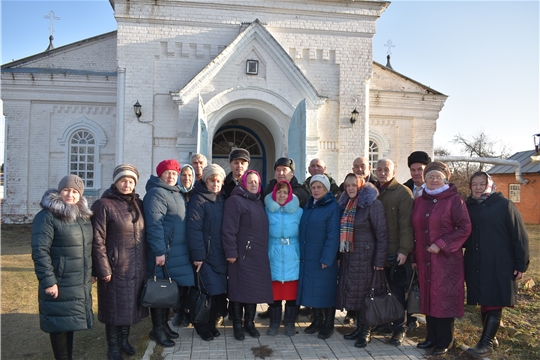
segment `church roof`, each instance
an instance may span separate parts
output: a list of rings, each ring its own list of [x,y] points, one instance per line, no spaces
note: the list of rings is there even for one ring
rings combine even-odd
[[[264,45],[266,50],[269,52],[276,62],[281,63],[281,67],[288,75],[292,82],[304,95],[307,101],[313,105],[321,105],[327,98],[319,94],[314,86],[299,68],[291,57],[258,19],[256,19],[242,32],[217,56],[208,64],[191,80],[181,90],[170,93],[174,101],[180,104],[184,104],[197,97],[201,89],[211,81],[229,63],[235,59],[240,50],[252,44],[254,38]]]
[[[413,79],[406,76],[396,71],[392,68],[383,65],[375,61],[373,61],[374,65],[377,66],[383,70],[387,71],[415,84],[420,87],[424,89],[426,93],[436,95],[441,95],[446,96],[446,95]]]
[[[520,162],[521,166],[521,171],[523,174],[532,173],[540,173],[540,161],[533,162],[530,157],[535,154],[535,150],[530,150],[528,151],[524,151],[518,152],[507,159],[510,160],[516,160]],[[515,167],[507,165],[497,165],[488,170],[488,173],[492,175],[495,174],[515,174]]]
[[[117,30],[99,35],[59,47],[50,48],[40,53],[33,55],[8,63],[1,65],[1,73],[35,73],[58,74],[87,75],[116,76],[117,72],[103,71],[98,71],[75,69],[44,67],[33,67],[32,64],[40,60],[57,55],[61,53],[70,51],[108,39],[113,38],[117,36]]]

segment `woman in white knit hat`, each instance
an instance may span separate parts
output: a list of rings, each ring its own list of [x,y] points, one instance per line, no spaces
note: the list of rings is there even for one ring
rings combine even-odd
[[[93,262],[94,272],[98,280],[98,320],[105,324],[108,353],[108,358],[113,360],[122,359],[121,352],[131,355],[135,355],[136,351],[128,341],[130,326],[135,325],[148,315],[148,309],[138,305],[138,299],[147,276],[146,269],[146,239],[145,224],[142,209],[142,203],[135,191],[135,187],[139,179],[139,174],[135,166],[128,164],[122,164],[115,168],[113,174],[113,183],[92,206],[93,214],[92,221],[94,234],[93,239]]]

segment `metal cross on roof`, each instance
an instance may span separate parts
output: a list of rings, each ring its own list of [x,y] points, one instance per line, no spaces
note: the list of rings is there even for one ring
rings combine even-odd
[[[46,19],[50,19],[50,26],[48,29],[50,30],[50,34],[52,37],[54,30],[54,20],[60,20],[60,17],[56,17],[54,11],[51,10],[48,14],[49,15],[44,15],[45,20]]]
[[[386,44],[383,46],[388,47],[387,55],[391,55],[391,48],[396,46],[394,45],[392,45],[392,41],[390,40],[388,40]]]

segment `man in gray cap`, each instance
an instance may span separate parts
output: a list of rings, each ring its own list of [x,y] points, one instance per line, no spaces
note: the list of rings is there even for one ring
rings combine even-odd
[[[233,149],[229,155],[229,160],[231,172],[226,176],[222,190],[225,194],[226,198],[230,197],[231,193],[235,186],[240,184],[239,182],[242,176],[248,169],[250,161],[250,153],[245,149],[237,148]]]
[[[277,160],[274,165],[275,179],[271,180],[268,185],[264,188],[263,193],[263,198],[272,192],[277,182],[284,180],[290,183],[294,193],[298,198],[300,202],[300,207],[304,207],[310,195],[308,191],[304,186],[305,185],[299,183],[297,179],[294,175],[295,168],[295,164],[293,159],[282,157]]]

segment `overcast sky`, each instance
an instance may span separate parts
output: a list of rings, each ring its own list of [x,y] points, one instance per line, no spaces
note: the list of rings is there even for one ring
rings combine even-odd
[[[448,148],[454,155],[459,154],[450,141],[458,133],[468,136],[483,131],[494,139],[510,146],[514,152],[533,149],[533,134],[540,133],[539,100],[539,1],[401,1],[391,3],[377,23],[377,33],[373,40],[373,60],[385,65],[388,48],[384,46],[390,39],[393,45],[391,59],[394,70],[449,96],[437,123],[434,146]],[[83,1],[2,1],[2,64],[44,51],[47,47],[51,21],[45,18],[52,10],[59,19],[54,22],[54,45],[57,47],[115,30],[116,22],[108,0]]]

